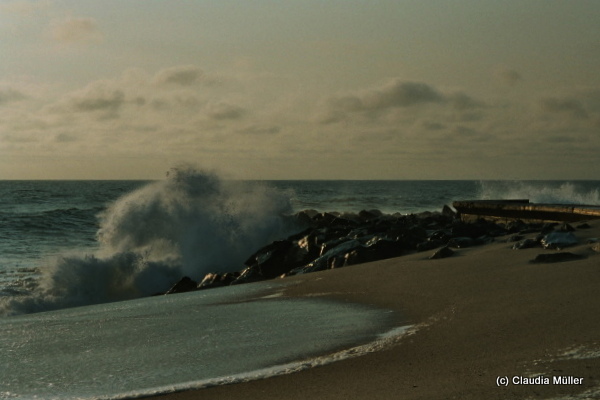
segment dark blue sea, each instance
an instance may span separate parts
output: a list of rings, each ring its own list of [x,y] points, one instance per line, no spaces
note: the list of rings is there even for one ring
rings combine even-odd
[[[190,170],[172,171],[166,179],[158,181],[0,181],[0,360],[0,398],[23,399],[119,399],[268,377],[367,353],[383,339],[402,334],[411,327],[397,326],[398,317],[391,311],[319,299],[277,299],[277,295],[286,282],[280,280],[170,296],[148,297],[165,290],[185,274],[198,281],[208,272],[240,271],[246,258],[263,245],[297,232],[292,215],[301,210],[352,212],[377,209],[385,213],[407,214],[439,210],[456,200],[526,198],[538,203],[600,204],[600,181],[225,181],[212,174]],[[251,296],[253,301],[233,301]],[[272,295],[260,297],[266,291]]]

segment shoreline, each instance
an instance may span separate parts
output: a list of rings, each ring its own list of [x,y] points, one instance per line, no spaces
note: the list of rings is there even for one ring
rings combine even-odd
[[[394,310],[407,317],[408,323],[423,327],[412,335],[404,336],[395,344],[382,350],[289,374],[253,381],[154,396],[158,400],[227,399],[243,397],[247,399],[332,399],[447,398],[476,399],[537,398],[560,399],[587,392],[587,397],[600,398],[600,323],[596,317],[600,312],[600,300],[596,294],[600,281],[600,254],[584,242],[589,238],[600,236],[600,221],[589,221],[591,228],[575,232],[581,243],[565,250],[586,257],[579,260],[544,264],[530,263],[538,254],[558,252],[539,248],[512,250],[511,244],[500,242],[458,250],[454,256],[438,260],[428,260],[431,251],[368,263],[286,278],[282,296],[296,298],[318,296]],[[555,377],[564,377],[566,384],[554,384]],[[538,377],[542,383],[526,383]],[[499,378],[509,380],[505,388]],[[513,379],[521,379],[522,384],[514,384]]]

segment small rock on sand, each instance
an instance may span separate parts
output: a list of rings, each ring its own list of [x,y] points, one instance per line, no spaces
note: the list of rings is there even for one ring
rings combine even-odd
[[[570,261],[579,260],[586,257],[568,252],[559,252],[561,253],[540,254],[533,260],[530,262],[535,263],[550,263]]]

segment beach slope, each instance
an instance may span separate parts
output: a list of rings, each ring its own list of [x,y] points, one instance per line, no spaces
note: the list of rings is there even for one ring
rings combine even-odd
[[[291,374],[255,381],[171,394],[155,397],[168,400],[215,399],[461,399],[543,399],[600,398],[600,272],[600,255],[586,239],[600,237],[600,221],[592,221],[591,228],[575,232],[581,244],[563,250],[582,256],[579,260],[549,263],[532,263],[537,255],[560,252],[540,248],[512,250],[511,244],[498,241],[488,245],[458,250],[451,258],[429,261],[427,252],[366,264],[288,278],[284,297],[321,296],[349,302],[357,302],[396,310],[417,327],[414,334],[405,336],[384,350]]]

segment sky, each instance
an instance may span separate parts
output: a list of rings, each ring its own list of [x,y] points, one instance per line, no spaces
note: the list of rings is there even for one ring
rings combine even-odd
[[[231,0],[0,0],[0,179],[161,179],[170,168],[187,163],[238,179],[600,179],[600,2],[596,0],[450,0],[259,0],[253,1]]]

